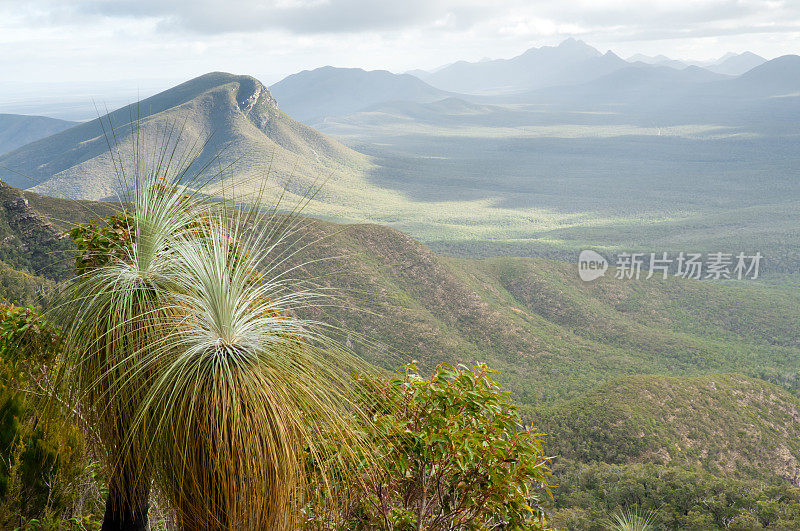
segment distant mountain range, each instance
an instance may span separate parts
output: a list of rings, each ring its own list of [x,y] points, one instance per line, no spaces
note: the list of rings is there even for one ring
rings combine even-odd
[[[354,68],[336,68],[328,66],[310,71],[306,70],[292,75],[269,87],[270,92],[280,103],[281,109],[297,120],[309,123],[334,114],[347,114],[358,111],[375,104],[393,100],[417,102],[429,102],[444,98],[449,95],[444,91],[437,89],[409,74],[394,74],[384,70],[370,71]]]
[[[731,75],[740,75],[766,62],[766,59],[750,52],[745,52],[739,55],[734,54],[725,57],[718,62],[714,64],[705,67],[712,72]]]
[[[629,64],[612,52],[602,53],[582,41],[569,39],[554,47],[532,48],[520,55],[511,59],[500,59],[473,63],[460,61],[431,73],[417,73],[422,80],[437,88],[449,91],[470,94],[488,94],[509,93],[549,86],[581,83],[615,71]]]
[[[509,61],[486,61],[478,63],[455,63],[426,78],[430,82],[441,81],[440,74],[455,80],[458,71],[464,80],[471,76],[481,80],[517,77],[519,83],[544,84],[548,86],[502,94],[480,95],[444,92],[408,75],[396,75],[384,71],[366,72],[362,70],[326,68],[294,75],[273,86],[274,94],[284,94],[296,115],[322,130],[346,136],[349,129],[370,128],[387,120],[444,125],[453,117],[493,113],[492,124],[510,126],[520,121],[511,110],[488,106],[508,104],[558,105],[565,109],[619,112],[623,109],[661,124],[685,123],[689,119],[703,117],[714,122],[728,123],[745,114],[752,123],[781,121],[777,107],[794,108],[795,101],[786,98],[800,93],[800,57],[791,55],[764,62],[757,56],[748,53],[720,58],[713,70],[694,65],[677,68],[662,57],[634,56],[635,62],[631,63],[598,51],[578,41],[567,41],[558,47],[535,49]],[[738,76],[717,72],[735,70],[734,65],[761,63]],[[561,67],[558,58],[571,57],[570,67]],[[539,79],[533,79],[531,72],[540,74]],[[539,64],[542,69],[534,69],[532,64]],[[554,75],[546,78],[545,71]]]
[[[786,55],[764,63],[756,67],[735,79],[730,81],[729,85],[739,91],[743,95],[762,97],[795,97],[800,95],[800,55]]]
[[[282,109],[295,118],[311,125],[321,125],[326,119],[377,109],[396,102],[424,104],[455,97],[480,103],[511,101],[527,101],[531,96],[550,93],[587,98],[589,102],[614,100],[639,99],[653,92],[673,93],[695,84],[725,80],[732,76],[737,76],[763,64],[766,60],[752,53],[728,54],[710,63],[694,63],[675,60],[662,55],[653,57],[637,54],[625,60],[610,52],[603,53],[582,41],[569,38],[557,46],[533,48],[514,58],[491,60],[485,58],[477,62],[458,61],[429,71],[413,70],[403,74],[394,74],[385,70],[365,71],[361,69],[324,67],[291,75],[269,88],[280,104]]]
[[[730,77],[714,73],[696,66],[690,66],[680,70],[666,66],[639,64],[630,65],[585,83],[565,86],[550,87],[510,96],[508,100],[528,103],[544,101],[569,102],[573,104],[586,106],[601,103],[611,103],[630,104],[645,101],[659,101],[664,98],[673,98],[695,87],[708,83],[726,80]]]
[[[740,75],[768,60],[751,52],[745,52],[740,54],[728,53],[716,60],[710,61],[685,61],[673,59],[663,55],[652,56],[648,56],[641,54],[635,54],[626,60],[633,63],[639,62],[659,66],[665,66],[677,69],[683,69],[689,66],[696,66],[704,68],[712,72],[729,75]]]
[[[0,155],[13,150],[24,145],[67,129],[78,123],[41,116],[33,116],[10,114],[0,114]]]
[[[604,54],[582,41],[569,38],[557,46],[533,48],[514,58],[474,62],[461,61],[429,72],[414,69],[413,74],[435,87],[449,91],[470,94],[500,94],[534,90],[545,87],[582,84],[632,65],[664,67],[680,70],[690,67],[700,67],[714,73],[730,75],[739,75],[765,62],[765,59],[750,52],[739,54],[727,54],[715,62],[703,63],[676,60],[662,55],[652,57],[636,53],[625,61],[610,51]]]

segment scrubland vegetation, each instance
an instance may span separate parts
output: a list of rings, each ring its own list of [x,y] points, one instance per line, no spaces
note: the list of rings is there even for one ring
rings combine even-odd
[[[391,379],[325,338],[322,323],[300,317],[297,312],[320,296],[284,269],[296,241],[285,241],[303,219],[248,210],[245,204],[213,201],[175,186],[168,162],[136,177],[122,211],[102,220],[74,226],[68,234],[74,245],[74,275],[55,287],[48,309],[5,305],[2,316],[4,462],[0,512],[4,526],[32,529],[96,528],[101,520],[105,529],[143,529],[148,521],[157,528],[208,529],[348,528],[362,526],[401,529],[434,528],[453,525],[462,529],[496,526],[536,528],[546,526],[544,507],[550,503],[548,462],[539,435],[522,425],[517,409],[491,379],[489,369],[442,366],[427,380],[413,366]]]

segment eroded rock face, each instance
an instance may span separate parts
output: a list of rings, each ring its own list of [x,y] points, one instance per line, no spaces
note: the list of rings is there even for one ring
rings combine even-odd
[[[244,115],[248,116],[257,103],[261,103],[268,107],[277,109],[277,102],[268,90],[259,82],[253,79],[251,83],[242,83],[237,94],[237,104]]]
[[[7,213],[7,221],[11,229],[16,232],[23,241],[30,237],[35,237],[38,239],[44,238],[48,240],[56,239],[56,235],[51,223],[47,222],[34,211],[30,208],[28,200],[22,196],[14,199],[8,199],[2,203]]]
[[[256,80],[254,79],[240,83],[239,89],[237,95],[237,103],[239,110],[255,124],[260,130],[265,131],[270,121],[270,114],[269,109],[278,109],[277,102],[266,87]]]
[[[241,111],[242,111],[245,116],[247,116],[255,105],[263,89],[259,82],[255,88],[253,92],[248,97],[241,101],[237,102]]]
[[[70,259],[73,247],[65,234],[59,234],[50,222],[31,207],[27,198],[20,191],[0,182],[0,260],[4,265],[15,269],[49,277],[53,279],[60,279],[70,274],[72,268]]]

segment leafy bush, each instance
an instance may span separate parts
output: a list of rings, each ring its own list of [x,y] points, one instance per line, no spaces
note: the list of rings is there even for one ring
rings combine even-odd
[[[71,509],[80,496],[81,483],[86,470],[83,438],[77,427],[68,420],[67,414],[55,400],[51,400],[53,388],[49,369],[62,347],[62,335],[60,330],[37,313],[34,309],[3,304],[0,308],[0,457],[0,526],[30,529],[49,529],[70,528]]]
[[[120,254],[132,241],[134,230],[134,220],[131,214],[125,213],[118,213],[99,220],[76,224],[69,230],[68,234],[78,249],[75,261],[75,273],[79,275],[83,274],[90,270],[107,264],[112,257]]]
[[[400,529],[481,529],[489,527],[538,529],[546,526],[544,508],[550,499],[548,459],[543,454],[542,440],[532,429],[523,427],[516,409],[491,378],[492,371],[482,364],[471,370],[461,366],[440,365],[429,379],[422,379],[416,366],[412,364],[393,378],[361,377],[361,382],[374,396],[373,435],[376,445],[384,449],[384,454],[373,468],[365,467],[358,475],[359,481],[352,485],[349,503],[339,519],[341,527]]]

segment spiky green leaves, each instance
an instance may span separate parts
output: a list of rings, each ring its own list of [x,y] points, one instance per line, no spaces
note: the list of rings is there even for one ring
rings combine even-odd
[[[158,363],[168,360],[145,400],[141,421],[151,445],[148,452],[165,496],[171,500],[184,527],[192,529],[283,529],[295,521],[305,481],[305,459],[326,459],[327,446],[318,443],[323,432],[351,442],[351,451],[361,446],[352,419],[358,413],[346,368],[354,366],[354,360],[326,346],[313,331],[313,324],[301,320],[284,310],[313,298],[313,294],[269,278],[255,278],[252,273],[269,260],[270,248],[235,216],[221,216],[207,224],[202,236],[177,248],[175,307],[179,308],[172,328],[176,335],[165,346]]]
[[[168,185],[161,179],[141,179],[134,190],[134,208],[121,232],[115,223],[109,224],[110,244],[103,234],[84,234],[89,267],[73,282],[69,340],[74,379],[85,409],[98,429],[113,482],[127,485],[133,496],[140,496],[153,477],[185,529],[267,529],[288,527],[295,520],[303,493],[306,463],[328,461],[329,445],[317,444],[323,434],[345,442],[341,458],[367,455],[352,418],[363,416],[353,393],[349,372],[360,364],[352,357],[332,347],[315,331],[316,324],[298,319],[291,310],[314,301],[316,294],[292,282],[280,266],[283,259],[276,249],[292,248],[281,239],[292,230],[281,217],[264,218],[228,201],[212,203]],[[109,247],[107,256],[88,256],[93,241]],[[122,234],[121,244],[112,240]]]
[[[135,495],[149,487],[149,475],[133,442],[130,426],[140,409],[141,402],[156,374],[153,361],[154,347],[161,347],[170,335],[169,328],[175,320],[171,301],[174,288],[174,250],[187,236],[190,223],[202,205],[190,206],[176,187],[168,185],[163,177],[152,176],[136,180],[133,210],[116,217],[105,227],[87,231],[74,231],[82,251],[78,261],[78,275],[67,287],[68,303],[64,306],[67,329],[67,367],[84,414],[96,428],[112,487],[125,482],[124,490]]]

